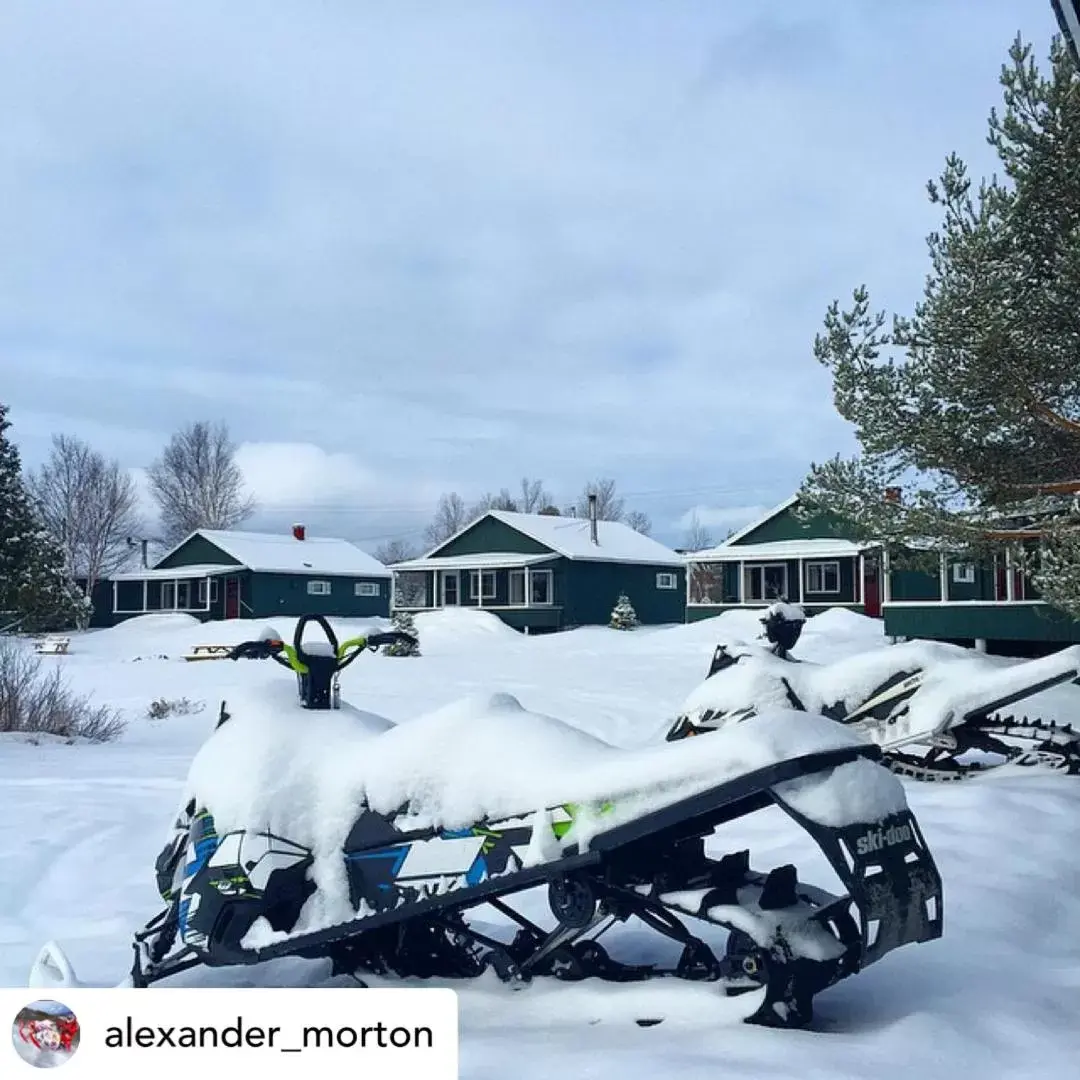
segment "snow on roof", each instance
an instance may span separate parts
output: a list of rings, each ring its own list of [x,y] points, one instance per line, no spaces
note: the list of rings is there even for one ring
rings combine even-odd
[[[835,538],[809,538],[757,544],[732,546],[730,540],[718,547],[694,553],[688,558],[694,562],[749,562],[794,559],[853,557],[877,545]]]
[[[201,529],[190,535],[203,537],[245,567],[256,572],[339,576],[392,578],[391,571],[382,563],[349,541],[339,538],[307,536],[304,540],[297,540],[290,531],[281,534]],[[188,537],[169,554],[174,552],[192,537]]]
[[[219,564],[197,564],[165,569],[142,569],[135,571],[118,572],[110,575],[109,580],[116,581],[166,580],[179,580],[201,578],[235,572],[238,567]]]
[[[597,521],[598,544],[592,544],[589,518],[575,518],[492,510],[489,515],[569,559],[622,562],[681,567],[685,565],[684,559],[671,549],[620,522]]]
[[[554,554],[525,555],[511,552],[496,552],[458,556],[417,558],[392,564],[392,570],[399,571],[441,569],[451,570],[520,568],[556,558]]]

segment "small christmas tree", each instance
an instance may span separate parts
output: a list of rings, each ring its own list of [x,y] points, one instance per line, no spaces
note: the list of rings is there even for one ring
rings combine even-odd
[[[394,630],[408,634],[415,639],[417,635],[413,615],[406,611],[394,611],[391,619]],[[419,643],[413,644],[406,641],[400,640],[383,647],[383,654],[389,656],[420,656]]]
[[[619,630],[631,630],[637,627],[639,623],[636,613],[627,595],[621,593],[611,614],[610,627]]]

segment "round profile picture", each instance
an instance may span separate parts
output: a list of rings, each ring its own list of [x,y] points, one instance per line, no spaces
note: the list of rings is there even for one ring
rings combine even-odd
[[[53,1000],[39,1000],[31,1003],[22,1008],[13,1020],[12,1037],[16,1052],[28,1064],[41,1068],[52,1068],[66,1063],[77,1050],[80,1040],[80,1027],[77,1018],[67,1006]]]

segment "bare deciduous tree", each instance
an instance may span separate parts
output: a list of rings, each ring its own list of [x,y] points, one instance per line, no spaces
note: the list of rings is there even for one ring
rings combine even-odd
[[[552,497],[544,488],[542,480],[537,479],[523,478],[521,482],[521,494],[518,502],[520,511],[524,513],[539,513],[552,504]]]
[[[63,554],[68,575],[72,578],[86,578],[86,596],[91,596],[97,582],[119,568],[129,556],[127,538],[140,532],[137,491],[133,478],[114,460],[109,460],[79,439],[64,434],[53,437],[50,456],[41,468],[27,475],[27,487],[38,508],[44,524]]]
[[[520,508],[518,503],[505,487],[497,493],[486,492],[471,508],[470,516],[478,517],[490,510],[499,510],[517,512]]]
[[[165,539],[174,543],[196,529],[231,529],[241,524],[255,512],[255,500],[244,493],[242,473],[235,463],[235,446],[224,423],[213,424],[201,421],[189,425],[174,434],[162,454],[147,471],[150,489],[158,505]]]
[[[591,481],[587,484],[578,499],[575,508],[575,517],[585,517],[589,516],[589,495],[597,495],[596,513],[599,520],[614,521],[623,521],[625,517],[625,506],[623,498],[617,494],[617,487],[615,479],[606,478]]]
[[[385,542],[378,547],[375,552],[375,558],[387,566],[413,558],[416,554],[415,548],[410,542],[402,538],[396,538]]]
[[[686,537],[684,543],[685,549],[691,552],[704,550],[713,547],[714,543],[711,533],[701,522],[696,510],[691,515],[687,528]]]
[[[440,497],[434,518],[425,531],[425,540],[429,548],[435,547],[462,529],[470,519],[470,513],[464,501],[458,493],[452,492]]]
[[[646,536],[650,535],[652,526],[651,520],[647,514],[639,510],[632,510],[626,516],[625,523],[638,532]]]

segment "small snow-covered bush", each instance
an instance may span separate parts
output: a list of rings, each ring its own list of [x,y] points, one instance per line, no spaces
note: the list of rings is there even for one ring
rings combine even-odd
[[[205,702],[193,702],[186,697],[172,700],[162,697],[152,702],[148,708],[147,714],[150,719],[163,719],[170,715],[189,715],[202,712],[205,707]]]
[[[393,630],[411,635],[414,639],[417,638],[414,616],[408,611],[395,611],[392,615],[391,621]],[[397,641],[383,647],[383,654],[389,656],[420,656],[419,644],[414,645],[404,641]]]
[[[621,630],[631,630],[637,627],[639,623],[636,613],[627,595],[622,593],[618,598],[616,605],[611,614],[609,626],[614,629]]]
[[[122,734],[125,724],[117,710],[93,704],[89,698],[76,695],[66,685],[61,671],[57,668],[46,674],[42,672],[40,659],[11,640],[0,639],[0,733],[38,734],[70,739],[79,738],[101,743],[110,741]]]

